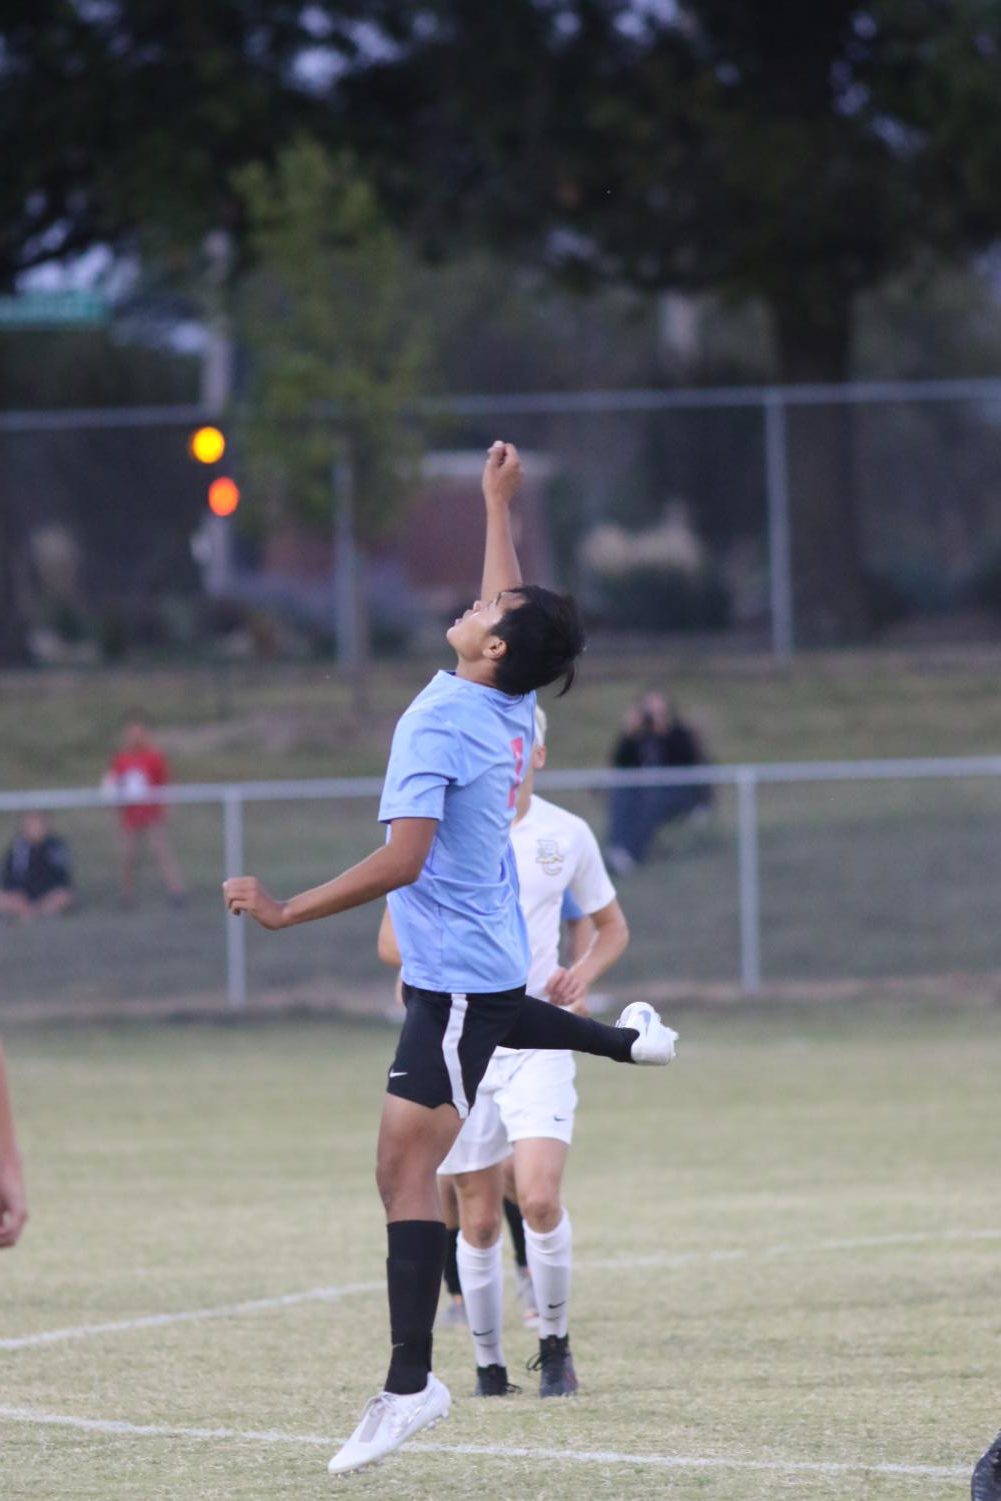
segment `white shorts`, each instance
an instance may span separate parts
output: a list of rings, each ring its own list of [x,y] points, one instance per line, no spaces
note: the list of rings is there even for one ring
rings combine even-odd
[[[474,1104],[454,1145],[438,1170],[441,1174],[474,1172],[501,1162],[510,1154],[514,1142],[526,1139],[552,1139],[571,1144],[577,1097],[574,1085],[575,1061],[571,1051],[532,1050],[495,1054],[480,1085]]]

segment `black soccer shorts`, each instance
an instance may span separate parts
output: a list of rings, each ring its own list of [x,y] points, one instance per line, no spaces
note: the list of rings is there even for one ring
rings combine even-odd
[[[406,1013],[397,1051],[388,1075],[387,1092],[430,1108],[450,1103],[464,1121],[475,1100],[477,1090],[496,1047],[509,1033],[525,1003],[525,986],[497,993],[441,993],[402,984]]]

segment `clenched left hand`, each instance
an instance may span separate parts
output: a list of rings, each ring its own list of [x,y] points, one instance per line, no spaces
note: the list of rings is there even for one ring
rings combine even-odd
[[[244,913],[251,916],[263,927],[269,930],[277,930],[287,926],[285,905],[271,897],[256,877],[240,876],[227,879],[223,884],[224,897],[228,911],[236,917]]]

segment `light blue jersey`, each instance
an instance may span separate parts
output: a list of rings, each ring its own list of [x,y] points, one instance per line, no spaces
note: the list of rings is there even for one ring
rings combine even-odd
[[[517,794],[530,754],[534,729],[535,693],[514,697],[440,670],[404,713],[394,733],[379,812],[383,823],[404,817],[437,819],[438,829],[418,881],[389,894],[388,904],[403,963],[403,979],[412,986],[439,992],[471,994],[505,991],[525,984],[529,965],[529,944],[519,901],[517,872],[509,836]]]

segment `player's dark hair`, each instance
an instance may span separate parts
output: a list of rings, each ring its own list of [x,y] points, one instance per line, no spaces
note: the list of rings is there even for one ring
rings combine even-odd
[[[508,591],[521,599],[508,608],[493,632],[506,643],[507,650],[496,665],[494,685],[502,691],[515,697],[547,685],[562,677],[561,696],[569,690],[574,680],[577,658],[585,647],[585,633],[576,603],[570,595],[562,595],[537,585],[524,585]]]

